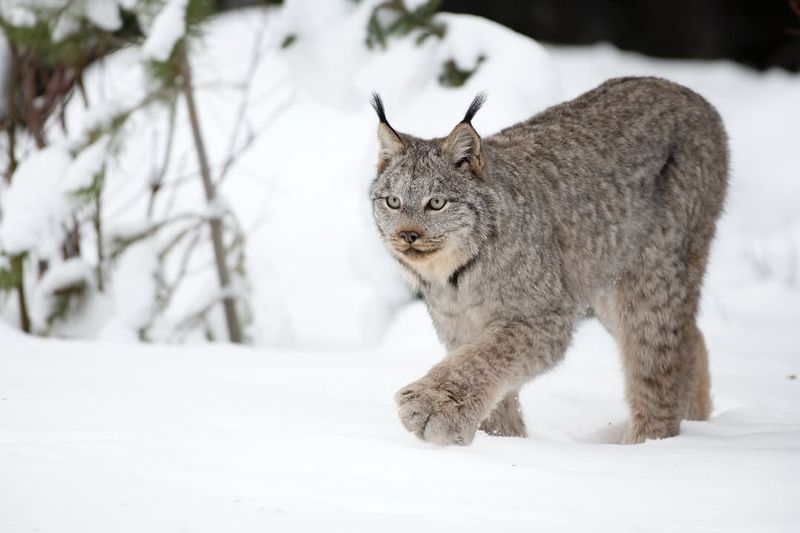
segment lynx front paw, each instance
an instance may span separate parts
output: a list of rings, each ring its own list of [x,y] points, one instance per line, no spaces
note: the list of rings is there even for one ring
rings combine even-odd
[[[440,445],[458,444],[469,445],[473,439],[478,426],[482,418],[480,403],[470,399],[452,383],[434,383],[430,378],[426,377],[401,389],[395,396],[401,421],[406,428],[423,440]]]

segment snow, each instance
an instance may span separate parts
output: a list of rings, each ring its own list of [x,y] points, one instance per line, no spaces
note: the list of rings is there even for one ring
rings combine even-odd
[[[230,152],[255,136],[221,183],[221,198],[247,232],[246,263],[252,320],[248,333],[256,347],[216,345],[165,346],[136,344],[155,302],[156,254],[179,228],[129,247],[110,267],[107,292],[91,301],[77,325],[67,324],[58,332],[96,342],[27,338],[0,321],[0,531],[273,531],[361,530],[792,532],[800,520],[800,340],[796,332],[800,317],[800,188],[793,142],[800,137],[800,76],[776,71],[757,73],[730,63],[655,60],[601,46],[574,48],[547,47],[476,17],[444,15],[448,36],[417,47],[401,39],[384,50],[365,50],[363,27],[373,3],[293,1],[280,10],[232,12],[208,24],[192,55],[201,119],[215,173]],[[445,135],[459,119],[474,94],[486,89],[490,98],[473,123],[483,136],[617,75],[661,75],[695,88],[720,109],[731,137],[733,172],[729,201],[712,254],[700,319],[710,353],[714,412],[709,422],[684,422],[680,437],[633,446],[618,446],[627,418],[620,364],[612,339],[593,321],[580,328],[563,365],[524,388],[521,397],[530,438],[492,438],[480,433],[470,448],[437,448],[420,442],[401,428],[392,399],[394,391],[419,377],[444,354],[422,305],[411,298],[374,234],[365,196],[376,157],[375,117],[367,102],[372,89],[382,92],[393,127],[420,135]],[[163,160],[166,110],[160,108],[133,116],[116,159],[102,159],[103,146],[81,151],[74,162],[66,148],[48,148],[23,161],[1,201],[0,243],[4,251],[54,247],[68,183],[85,184],[105,160],[107,187],[103,199],[109,236],[129,236],[153,229],[146,213],[149,184]],[[75,98],[67,111],[70,137],[56,140],[73,147],[84,144],[90,127],[140,102],[146,83],[138,51],[130,48],[91,72],[86,81],[89,111]],[[176,110],[175,149],[155,213],[207,213],[182,104]],[[178,340],[176,325],[219,292],[207,250],[190,261],[190,274],[153,331],[155,340]],[[470,68],[481,54],[487,58],[463,88],[443,89],[435,82],[444,58]],[[66,266],[54,264],[53,276],[91,277],[87,257]],[[241,129],[236,128],[237,109],[244,94],[249,103]],[[285,51],[279,45],[288,34],[298,35]],[[203,341],[196,331],[184,340]]]
[[[60,263],[50,264],[37,286],[30,303],[30,313],[33,330],[39,332],[44,331],[49,327],[48,320],[52,314],[57,294],[61,290],[69,288],[76,288],[82,286],[90,291],[94,284],[93,270],[81,258],[70,258]]]
[[[69,166],[65,176],[59,185],[62,190],[74,192],[91,187],[98,175],[102,172],[105,161],[109,141],[108,137],[104,136],[99,139],[81,151]]]
[[[175,44],[186,33],[186,11],[188,0],[168,0],[153,22],[147,34],[147,38],[142,48],[142,54],[145,59],[153,60],[162,62],[167,60],[171,54]]]
[[[132,0],[4,0],[0,4],[0,16],[13,26],[30,27],[34,26],[37,20],[37,12],[57,13],[50,31],[54,42],[61,41],[80,29],[80,23],[83,18],[92,24],[106,31],[114,31],[120,28],[122,24],[120,6],[129,9],[134,5]]]
[[[4,20],[8,21],[9,24],[18,27],[31,27],[35,25],[36,21],[36,16],[31,6],[22,5],[23,1],[18,2],[4,3],[0,4],[0,14]]]
[[[120,50],[114,54],[113,61],[98,64],[92,68],[87,83],[91,97],[87,108],[81,101],[68,105],[66,120],[68,127],[67,135],[59,129],[50,133],[54,139],[60,141],[76,150],[89,144],[96,132],[107,130],[112,122],[140,106],[146,97],[148,88],[146,73],[138,49],[131,47]],[[98,87],[93,83],[96,76],[103,79],[102,86]]]
[[[121,303],[115,314],[115,320],[122,322],[120,329],[135,332],[146,325],[153,315],[153,309],[156,300],[157,288],[155,279],[157,263],[156,255],[157,251],[150,242],[145,241],[134,244],[127,248],[119,258],[116,269],[119,273],[111,288],[112,301]]]
[[[413,11],[431,2],[428,0],[404,0],[404,4],[409,11]]]
[[[86,4],[85,11],[87,19],[91,21],[95,26],[107,31],[114,31],[118,29],[122,26],[122,19],[119,7],[124,4],[125,0],[119,0],[113,1],[107,0],[86,0]],[[125,3],[130,4],[130,2]]]
[[[619,366],[610,337],[594,322],[581,329],[564,366],[525,388],[522,398],[531,435],[528,439],[494,438],[480,433],[470,448],[437,448],[420,442],[401,428],[394,411],[391,393],[426,370],[441,353],[422,305],[414,304],[400,314],[381,348],[368,351],[272,351],[224,346],[168,347],[34,340],[8,330],[0,332],[5,345],[0,361],[0,531],[265,531],[366,530],[561,531],[792,532],[800,515],[795,499],[800,487],[800,386],[788,375],[798,373],[796,337],[791,328],[800,312],[796,299],[789,310],[767,306],[784,292],[774,286],[763,299],[742,298],[740,313],[755,303],[760,315],[702,321],[710,344],[716,410],[710,423],[684,422],[680,437],[633,446],[608,445],[622,434],[626,417]]]
[[[35,153],[22,161],[12,177],[11,184],[3,193],[0,203],[0,211],[4,215],[0,227],[0,243],[5,251],[10,254],[17,254],[33,250],[43,257],[50,257],[59,246],[59,238],[63,231],[60,225],[69,212],[65,197],[60,186],[62,177],[72,158],[67,150],[59,146],[51,146]]]
[[[54,43],[61,42],[78,31],[80,27],[80,18],[75,14],[74,9],[67,9],[55,21],[52,25],[51,32],[51,37]]]

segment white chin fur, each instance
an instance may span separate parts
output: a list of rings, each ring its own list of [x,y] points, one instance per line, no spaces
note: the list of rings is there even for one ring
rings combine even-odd
[[[419,290],[419,279],[407,270],[410,268],[416,272],[426,281],[432,284],[442,284],[446,283],[452,274],[469,259],[470,254],[463,250],[453,249],[447,246],[428,256],[415,259],[404,258],[405,267],[401,267],[401,272],[405,280],[414,291]]]

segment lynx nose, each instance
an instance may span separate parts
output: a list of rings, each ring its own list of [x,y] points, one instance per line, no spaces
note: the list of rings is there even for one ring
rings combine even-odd
[[[401,231],[398,235],[404,240],[408,243],[411,244],[416,241],[419,237],[419,233],[412,231]]]

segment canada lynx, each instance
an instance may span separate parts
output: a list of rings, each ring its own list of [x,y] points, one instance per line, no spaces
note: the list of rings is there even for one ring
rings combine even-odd
[[[464,118],[445,139],[424,140],[395,131],[387,122],[381,100],[374,95],[380,147],[377,175],[370,190],[375,223],[385,244],[415,290],[420,293],[449,354],[423,377],[395,394],[403,426],[424,440],[440,444],[470,444],[478,427],[491,434],[524,436],[526,432],[517,397],[520,386],[561,361],[577,321],[591,309],[616,339],[623,359],[631,418],[623,443],[635,443],[677,435],[681,419],[706,420],[710,413],[708,355],[695,318],[710,245],[726,193],[728,158],[726,135],[718,113],[706,100],[684,87],[658,78],[619,78],[482,140],[470,122],[485,98],[477,96]]]

